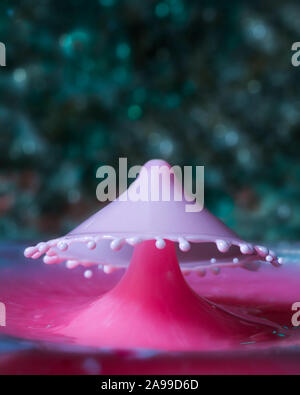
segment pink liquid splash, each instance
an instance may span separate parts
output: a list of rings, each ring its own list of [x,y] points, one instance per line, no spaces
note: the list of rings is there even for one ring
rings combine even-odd
[[[283,261],[272,251],[265,247],[250,244],[242,240],[206,209],[191,213],[185,210],[187,201],[174,199],[175,191],[183,192],[176,178],[172,178],[172,200],[158,200],[135,201],[118,199],[80,225],[66,236],[27,248],[25,252],[26,257],[37,259],[44,255],[45,267],[38,265],[31,268],[15,265],[2,268],[0,275],[0,301],[7,306],[7,325],[1,332],[12,337],[34,342],[35,350],[11,353],[0,358],[0,367],[7,371],[48,369],[60,373],[125,373],[154,372],[164,374],[169,370],[173,373],[238,373],[271,372],[276,374],[300,372],[298,347],[300,339],[299,331],[291,327],[292,305],[300,299],[298,283],[300,265],[288,265],[278,270]],[[139,177],[127,191],[143,188],[149,192],[154,189],[160,195],[166,178],[153,180],[147,176],[157,165],[167,176],[171,166],[162,161],[151,161],[145,165]],[[104,265],[104,272],[97,269],[99,264]],[[70,363],[70,353],[77,356]],[[61,361],[68,361],[64,368]],[[57,368],[52,367],[56,360]],[[65,262],[66,266],[56,264]]]
[[[291,327],[292,305],[300,299],[299,292],[300,264],[288,263],[278,270],[264,264],[259,272],[249,272],[239,268],[221,272],[217,277],[210,273],[203,279],[194,272],[183,278],[175,257],[172,243],[167,243],[163,255],[148,242],[137,247],[130,267],[126,273],[122,270],[108,275],[93,268],[94,276],[90,279],[83,279],[83,268],[79,267],[71,271],[60,265],[50,266],[39,264],[30,266],[15,253],[21,249],[7,247],[1,255],[9,264],[0,269],[0,301],[7,305],[7,326],[0,329],[1,334],[17,339],[26,340],[26,350],[2,353],[0,359],[0,370],[2,374],[30,373],[63,374],[257,374],[300,374],[300,330]]]

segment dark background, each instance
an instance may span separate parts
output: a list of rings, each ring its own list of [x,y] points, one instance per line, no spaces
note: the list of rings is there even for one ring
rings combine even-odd
[[[300,137],[300,69],[291,66],[291,43],[300,40],[300,1],[274,0],[270,1],[134,0],[76,0],[10,1],[0,0],[0,40],[7,46],[7,66],[0,69],[0,238],[8,240],[41,238],[62,235],[99,208],[95,193],[97,184],[96,169],[104,164],[117,166],[119,157],[128,157],[130,165],[141,164],[151,158],[163,158],[175,165],[206,165],[206,206],[245,238],[255,240],[297,240],[300,236],[300,163],[299,159]]]

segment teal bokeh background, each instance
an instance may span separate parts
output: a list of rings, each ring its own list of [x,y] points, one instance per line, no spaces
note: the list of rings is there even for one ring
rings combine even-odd
[[[291,43],[300,40],[300,4],[295,0],[252,1],[146,0],[80,0],[8,1],[2,0],[0,6],[0,40],[7,46],[7,66],[0,69],[0,239],[32,239],[63,234],[100,207],[94,194],[97,186],[96,169],[104,164],[117,166],[119,157],[128,157],[130,165],[141,164],[151,158],[164,158],[174,165],[204,165],[206,169],[206,206],[246,239],[270,241],[300,239],[300,163],[299,159],[300,137],[300,69],[291,66]]]

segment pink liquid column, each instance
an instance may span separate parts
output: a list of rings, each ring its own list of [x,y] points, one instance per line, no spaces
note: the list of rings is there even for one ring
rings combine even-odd
[[[232,342],[249,335],[255,329],[248,325],[244,325],[234,318],[218,310],[196,294],[187,284],[178,265],[174,243],[167,241],[166,246],[163,250],[156,249],[154,241],[146,241],[135,247],[129,268],[117,286],[111,291],[82,311],[61,333],[65,335],[80,338],[81,343],[89,345],[123,348],[139,347],[166,350],[209,350],[229,347]]]

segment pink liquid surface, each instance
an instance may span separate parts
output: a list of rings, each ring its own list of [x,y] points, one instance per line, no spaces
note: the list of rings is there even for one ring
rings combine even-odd
[[[30,349],[0,354],[0,373],[5,374],[25,373],[110,374],[210,374],[218,373],[265,374],[300,374],[300,330],[291,327],[291,305],[300,300],[299,282],[300,268],[299,264],[288,264],[278,270],[266,265],[257,272],[251,272],[240,269],[226,269],[218,276],[210,274],[203,279],[192,273],[183,280],[173,261],[165,262],[164,272],[173,272],[175,279],[173,288],[163,283],[163,272],[157,273],[158,267],[133,264],[126,274],[120,271],[107,275],[95,269],[93,279],[83,279],[83,268],[77,268],[71,271],[60,265],[47,266],[39,263],[28,263],[21,256],[21,247],[16,246],[2,250],[2,256],[8,264],[0,268],[0,301],[7,306],[7,326],[0,329],[0,334],[30,341]],[[116,313],[103,331],[103,320],[115,307]],[[142,308],[135,312],[137,300],[142,301]],[[150,253],[146,263],[154,260]],[[136,262],[142,260],[137,251]],[[161,305],[165,305],[167,310],[161,310]]]

